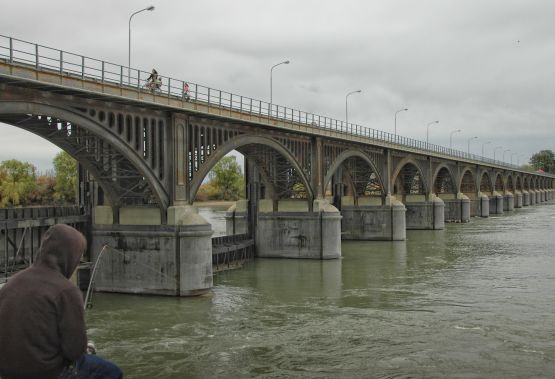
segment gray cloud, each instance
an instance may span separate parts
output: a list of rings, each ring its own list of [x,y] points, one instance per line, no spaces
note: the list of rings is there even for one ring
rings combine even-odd
[[[382,130],[393,131],[394,111],[406,107],[410,110],[398,116],[398,133],[425,140],[426,124],[436,119],[441,121],[431,129],[431,142],[448,145],[450,131],[460,128],[464,131],[454,136],[454,145],[462,150],[467,150],[467,139],[475,135],[480,138],[471,144],[472,152],[480,153],[482,142],[494,141],[486,147],[486,155],[491,156],[492,147],[502,145],[525,157],[541,149],[554,147],[554,112],[555,43],[552,16],[555,12],[555,3],[547,0],[464,0],[398,0],[375,2],[349,0],[340,2],[315,0],[267,2],[253,0],[186,2],[154,0],[155,11],[137,15],[133,20],[132,66],[148,70],[155,66],[161,74],[263,100],[269,98],[269,70],[272,65],[288,58],[292,63],[274,70],[274,101],[279,104],[340,119],[344,118],[346,93],[359,88],[364,91],[349,98],[349,121]],[[46,2],[23,0],[5,5],[0,20],[2,34],[121,64],[127,64],[128,18],[132,12],[150,4],[127,0],[117,1],[99,0],[94,2],[53,0]],[[0,141],[0,159],[6,159],[5,140]],[[10,129],[2,129],[4,136],[10,135]]]

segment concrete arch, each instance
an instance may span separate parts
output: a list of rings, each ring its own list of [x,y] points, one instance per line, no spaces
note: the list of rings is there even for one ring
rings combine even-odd
[[[435,190],[436,184],[437,179],[439,174],[442,170],[446,170],[448,173],[454,193],[456,194],[458,191],[459,186],[457,186],[454,174],[453,173],[449,166],[445,164],[440,164],[436,169],[433,174],[432,176],[433,180],[432,179],[433,186],[432,190]]]
[[[492,193],[494,190],[494,184],[490,175],[487,171],[488,170],[483,170],[480,175],[479,187],[479,191],[482,192],[488,192]],[[484,186],[486,186],[489,188],[484,188]]]
[[[275,150],[287,160],[296,171],[301,179],[307,191],[309,200],[314,199],[314,193],[309,181],[295,158],[287,149],[287,148],[277,141],[268,137],[238,135],[218,147],[209,157],[199,169],[191,182],[189,203],[192,202],[202,182],[206,176],[218,161],[224,157],[228,153],[242,146],[255,144],[267,146]]]
[[[523,177],[523,190],[529,191],[530,189],[530,177],[527,175]]]
[[[128,148],[120,138],[110,130],[80,114],[62,107],[38,102],[22,101],[0,101],[0,115],[30,114],[48,116],[69,122],[83,128],[97,136],[105,136],[109,133],[113,138],[109,138],[109,143],[135,167],[140,174],[144,177],[151,188],[159,203],[159,207],[164,210],[169,206],[169,196],[163,185],[151,171],[142,158],[136,154],[136,152]],[[103,188],[114,206],[118,206],[117,196],[108,182],[104,181],[98,180],[99,185]],[[100,175],[93,165],[83,159],[78,161],[98,179]],[[59,142],[55,141],[49,141],[63,149]],[[78,158],[72,154],[76,159]]]
[[[458,191],[458,192],[465,193],[476,193],[478,192],[478,188],[476,180],[476,176],[472,169],[468,168],[470,167],[466,167],[461,171],[461,175],[457,185]],[[465,187],[469,186],[471,185],[472,187],[471,191],[467,191],[467,188],[463,188],[464,185]],[[465,182],[465,178],[467,179]]]
[[[375,164],[370,157],[363,152],[356,150],[348,150],[343,152],[337,157],[328,170],[325,176],[324,181],[324,188],[326,188],[336,170],[348,159],[352,157],[356,157],[360,158],[368,163],[371,168],[376,175],[382,187],[385,188],[382,177],[377,169]]]
[[[523,186],[522,179],[521,175],[516,175],[515,184],[515,191],[523,191],[524,187]]]
[[[509,173],[505,176],[504,185],[505,189],[510,192],[514,192],[515,188],[515,185],[512,174],[510,173]]]
[[[424,172],[418,163],[413,158],[409,157],[404,157],[398,164],[396,168],[393,172],[391,179],[391,188],[393,189],[395,183],[399,174],[403,168],[409,164],[415,166],[419,174],[422,179],[422,184],[425,195],[430,192],[429,186],[427,182],[425,175],[424,177]]]
[[[494,183],[493,190],[497,192],[504,193],[505,191],[506,186],[505,181],[502,174],[498,172],[498,173],[493,174],[495,175],[495,181],[492,183]],[[500,187],[502,188],[497,188]]]

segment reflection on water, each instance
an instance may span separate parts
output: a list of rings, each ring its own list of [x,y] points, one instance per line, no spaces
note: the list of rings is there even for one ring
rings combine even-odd
[[[366,378],[370,377],[497,378],[551,377],[555,371],[555,336],[553,331],[555,307],[555,229],[554,224],[555,204],[525,208],[492,219],[472,219],[471,224],[449,224],[445,231],[407,231],[407,242],[343,242],[343,259],[327,261],[258,259],[239,270],[222,272],[215,276],[215,287],[210,295],[191,299],[98,294],[94,308],[88,311],[89,333],[103,355],[121,363],[128,378],[238,378],[251,377]],[[202,215],[214,222],[223,218],[222,211],[201,210]],[[222,231],[226,228],[215,225],[213,229]]]

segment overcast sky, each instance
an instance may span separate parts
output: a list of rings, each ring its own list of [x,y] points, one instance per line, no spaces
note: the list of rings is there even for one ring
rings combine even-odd
[[[472,153],[480,154],[485,141],[485,155],[491,158],[497,145],[497,159],[508,148],[505,160],[522,163],[538,150],[555,148],[555,1],[549,0],[386,0],[378,1],[276,0],[130,1],[126,0],[60,1],[0,0],[0,34],[120,64],[127,64],[129,15],[137,10],[153,4],[157,9],[134,16],[132,23],[132,66],[148,71],[154,66],[162,76],[176,78],[263,100],[269,100],[270,66],[287,59],[292,63],[274,68],[273,103],[339,119],[345,118],[345,94],[361,88],[362,93],[349,96],[349,121],[373,128],[393,132],[395,111],[407,107],[409,111],[399,113],[397,119],[398,134],[426,141],[426,124],[439,120],[430,130],[430,142],[448,146],[451,131],[462,129],[452,137],[454,147],[466,152],[469,138],[479,136],[470,144]],[[32,162],[43,170],[49,168],[57,149],[48,143],[0,123],[0,160],[16,158]]]

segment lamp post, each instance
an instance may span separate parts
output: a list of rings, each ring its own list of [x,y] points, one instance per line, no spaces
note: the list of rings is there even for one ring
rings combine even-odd
[[[151,5],[151,6],[144,8],[133,13],[131,15],[129,19],[129,36],[128,43],[129,41],[128,52],[128,84],[130,84],[130,77],[131,57],[131,21],[134,15],[135,15],[144,11],[152,11],[156,8],[155,7]]]
[[[404,111],[408,111],[408,108],[403,108],[405,109],[401,109],[395,112],[395,117],[394,132],[395,138],[397,135],[396,128],[396,124],[397,114],[400,112]]]
[[[427,124],[427,130],[426,141],[426,145],[428,145],[429,141],[429,129],[430,125],[434,124],[438,124],[440,122],[437,120],[435,121],[433,121]]]
[[[482,157],[484,157],[484,146],[488,144],[491,144],[491,141],[486,141],[488,142],[484,142],[482,145]]]
[[[291,61],[287,60],[276,64],[271,67],[270,72],[270,107],[269,111],[271,114],[271,110],[273,102],[273,69],[278,66],[285,64],[289,64],[290,62]]]
[[[357,93],[361,93],[363,91],[359,90],[355,90],[355,91],[350,92],[346,95],[345,99],[345,103],[346,121],[346,127],[348,127],[348,104],[347,100],[350,95]]]
[[[461,129],[459,129],[452,131],[450,134],[450,150],[452,147],[452,140],[453,134],[460,132],[461,132]]]
[[[514,155],[518,155],[518,153],[512,153],[510,156],[510,163],[512,166],[513,162],[513,157]]]
[[[493,158],[495,162],[496,153],[497,148],[498,149],[502,149],[504,147],[502,146],[498,146],[494,148],[494,151]]]
[[[474,139],[476,139],[479,137],[475,136],[474,137],[470,137],[468,140],[468,146],[467,153],[470,154],[470,141]]]
[[[511,150],[512,149],[507,149],[503,151],[503,157],[502,161],[505,162],[505,154],[506,152],[510,152]]]

